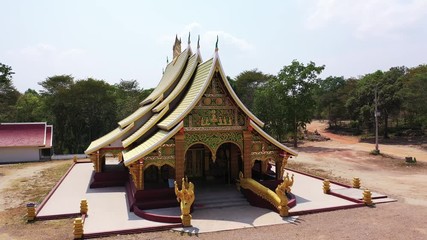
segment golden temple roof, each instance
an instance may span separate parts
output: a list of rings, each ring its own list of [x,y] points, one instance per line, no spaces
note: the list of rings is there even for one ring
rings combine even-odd
[[[91,142],[91,143],[85,152],[85,154],[89,154],[98,150],[101,148],[106,146],[112,143],[118,139],[134,127],[134,123],[132,123],[123,128],[119,127],[108,133],[100,138],[97,139]]]
[[[208,86],[211,77],[214,71],[213,64],[213,59],[211,59],[199,65],[195,74],[193,82],[190,87],[187,93],[183,99],[177,107],[163,120],[156,126],[164,130],[169,130],[175,126],[179,122],[190,112],[200,99]]]
[[[196,68],[199,63],[198,61],[199,55],[200,54],[196,53],[189,59],[187,66],[181,79],[170,94],[159,104],[153,110],[153,112],[159,112],[173,100],[178,96],[187,85],[193,75],[194,72]]]
[[[227,79],[223,69],[218,55],[218,51],[216,50],[213,58],[203,62],[200,54],[199,49],[193,55],[189,45],[188,48],[174,58],[167,66],[160,82],[150,95],[141,102],[141,106],[133,113],[118,123],[119,127],[102,137],[92,142],[85,153],[90,154],[112,143],[122,145],[120,146],[127,149],[123,151],[123,157],[125,165],[128,166],[134,162],[139,160],[148,155],[174,136],[180,129],[184,127],[183,120],[192,110],[201,99],[209,86],[215,73],[219,72],[223,84],[231,99],[246,116],[250,119],[249,123],[252,128],[268,141],[282,150],[297,157],[298,153],[280,143],[266,133],[260,128],[264,126],[264,123],[248,110],[235,93]],[[135,142],[140,145],[134,147]]]
[[[124,148],[128,147],[131,144],[141,137],[149,130],[156,125],[159,120],[164,116],[169,109],[169,107],[167,106],[159,113],[155,114],[140,128],[127,138],[124,140],[122,142]]]
[[[177,79],[181,73],[183,69],[184,68],[188,58],[191,54],[191,50],[192,49],[188,48],[182,52],[179,56],[170,63],[168,64],[162,77],[162,78],[157,86],[150,95],[141,102],[141,105],[145,105],[156,100],[157,98],[161,97],[164,93]]]
[[[170,131],[159,130],[152,136],[138,146],[129,151],[123,153],[124,164],[127,166],[149,154],[156,149],[166,142],[176,134],[182,127],[183,129],[183,123],[181,122],[173,129]]]

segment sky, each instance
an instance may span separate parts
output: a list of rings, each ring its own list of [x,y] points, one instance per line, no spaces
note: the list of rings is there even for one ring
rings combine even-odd
[[[40,82],[51,76],[64,74],[71,75],[77,80],[90,77],[116,84],[122,80],[137,80],[143,89],[157,87],[167,60],[172,60],[172,47],[176,35],[182,39],[182,50],[187,47],[189,32],[192,50],[197,49],[197,36],[200,35],[200,50],[203,60],[209,60],[214,54],[216,37],[219,37],[219,54],[225,73],[233,78],[243,71],[257,69],[262,72],[275,75],[285,66],[290,64],[294,59],[306,64],[311,61],[326,67],[320,77],[336,76],[357,77],[379,70],[385,71],[392,67],[401,66],[413,67],[427,63],[427,0],[305,0],[283,1],[222,0],[210,1],[192,0],[168,1],[124,0],[120,1],[96,0],[36,0],[1,0],[0,63],[13,67],[13,83],[20,92],[30,89],[41,90]]]

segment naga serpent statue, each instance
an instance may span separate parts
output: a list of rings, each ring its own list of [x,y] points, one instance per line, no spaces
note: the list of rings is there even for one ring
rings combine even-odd
[[[180,207],[182,215],[181,216],[182,222],[184,227],[192,226],[191,225],[191,217],[190,213],[191,207],[195,199],[194,188],[194,184],[190,182],[189,183],[187,178],[183,178],[182,181],[182,188],[183,189],[179,190],[178,185],[176,181],[174,183],[175,189],[175,193],[177,197],[177,201],[180,202]]]
[[[289,212],[288,211],[288,205],[287,207],[288,202],[287,193],[291,193],[291,188],[294,182],[294,177],[293,173],[290,179],[289,177],[289,173],[287,173],[282,183],[277,186],[275,190],[276,194],[280,198],[280,202],[278,208],[280,216],[285,217],[283,216],[288,216]]]

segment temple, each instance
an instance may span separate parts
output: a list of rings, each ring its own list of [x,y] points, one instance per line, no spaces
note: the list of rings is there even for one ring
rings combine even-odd
[[[86,151],[94,165],[94,171],[91,187],[100,187],[126,185],[129,197],[131,212],[135,207],[142,209],[173,206],[178,204],[173,190],[175,180],[180,187],[183,179],[187,178],[194,183],[197,200],[197,187],[245,182],[240,186],[255,192],[249,180],[274,180],[278,182],[270,189],[274,190],[283,180],[284,168],[289,157],[298,155],[295,151],[278,142],[263,130],[264,123],[249,111],[234,92],[225,75],[216,45],[213,57],[203,62],[198,43],[196,51],[191,50],[189,37],[188,46],[181,52],[181,40],[176,37],[173,49],[173,59],[168,62],[158,86],[140,104],[139,108],[129,116],[119,122],[117,128],[91,143]]]

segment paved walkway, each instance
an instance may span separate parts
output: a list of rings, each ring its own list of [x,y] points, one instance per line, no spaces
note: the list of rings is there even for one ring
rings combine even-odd
[[[164,226],[169,224],[149,221],[141,218],[130,212],[126,197],[125,187],[118,187],[90,189],[89,185],[93,169],[92,163],[78,163],[74,167],[37,216],[45,216],[78,213],[81,199],[88,199],[89,212],[84,225],[84,234],[137,229]],[[246,206],[202,209],[198,209],[192,214],[193,218],[192,223],[194,228],[178,228],[174,230],[198,233],[209,232],[286,223],[293,222],[297,217],[283,218],[271,210],[244,205]],[[322,181],[295,172],[295,179],[292,191],[297,199],[297,205],[289,211],[295,212],[334,207],[353,206],[354,202],[323,193],[322,186]],[[179,208],[151,210],[160,214],[179,215]],[[331,184],[331,189],[342,190],[342,186]],[[197,185],[195,190],[197,199]],[[358,194],[356,191],[351,194]]]

